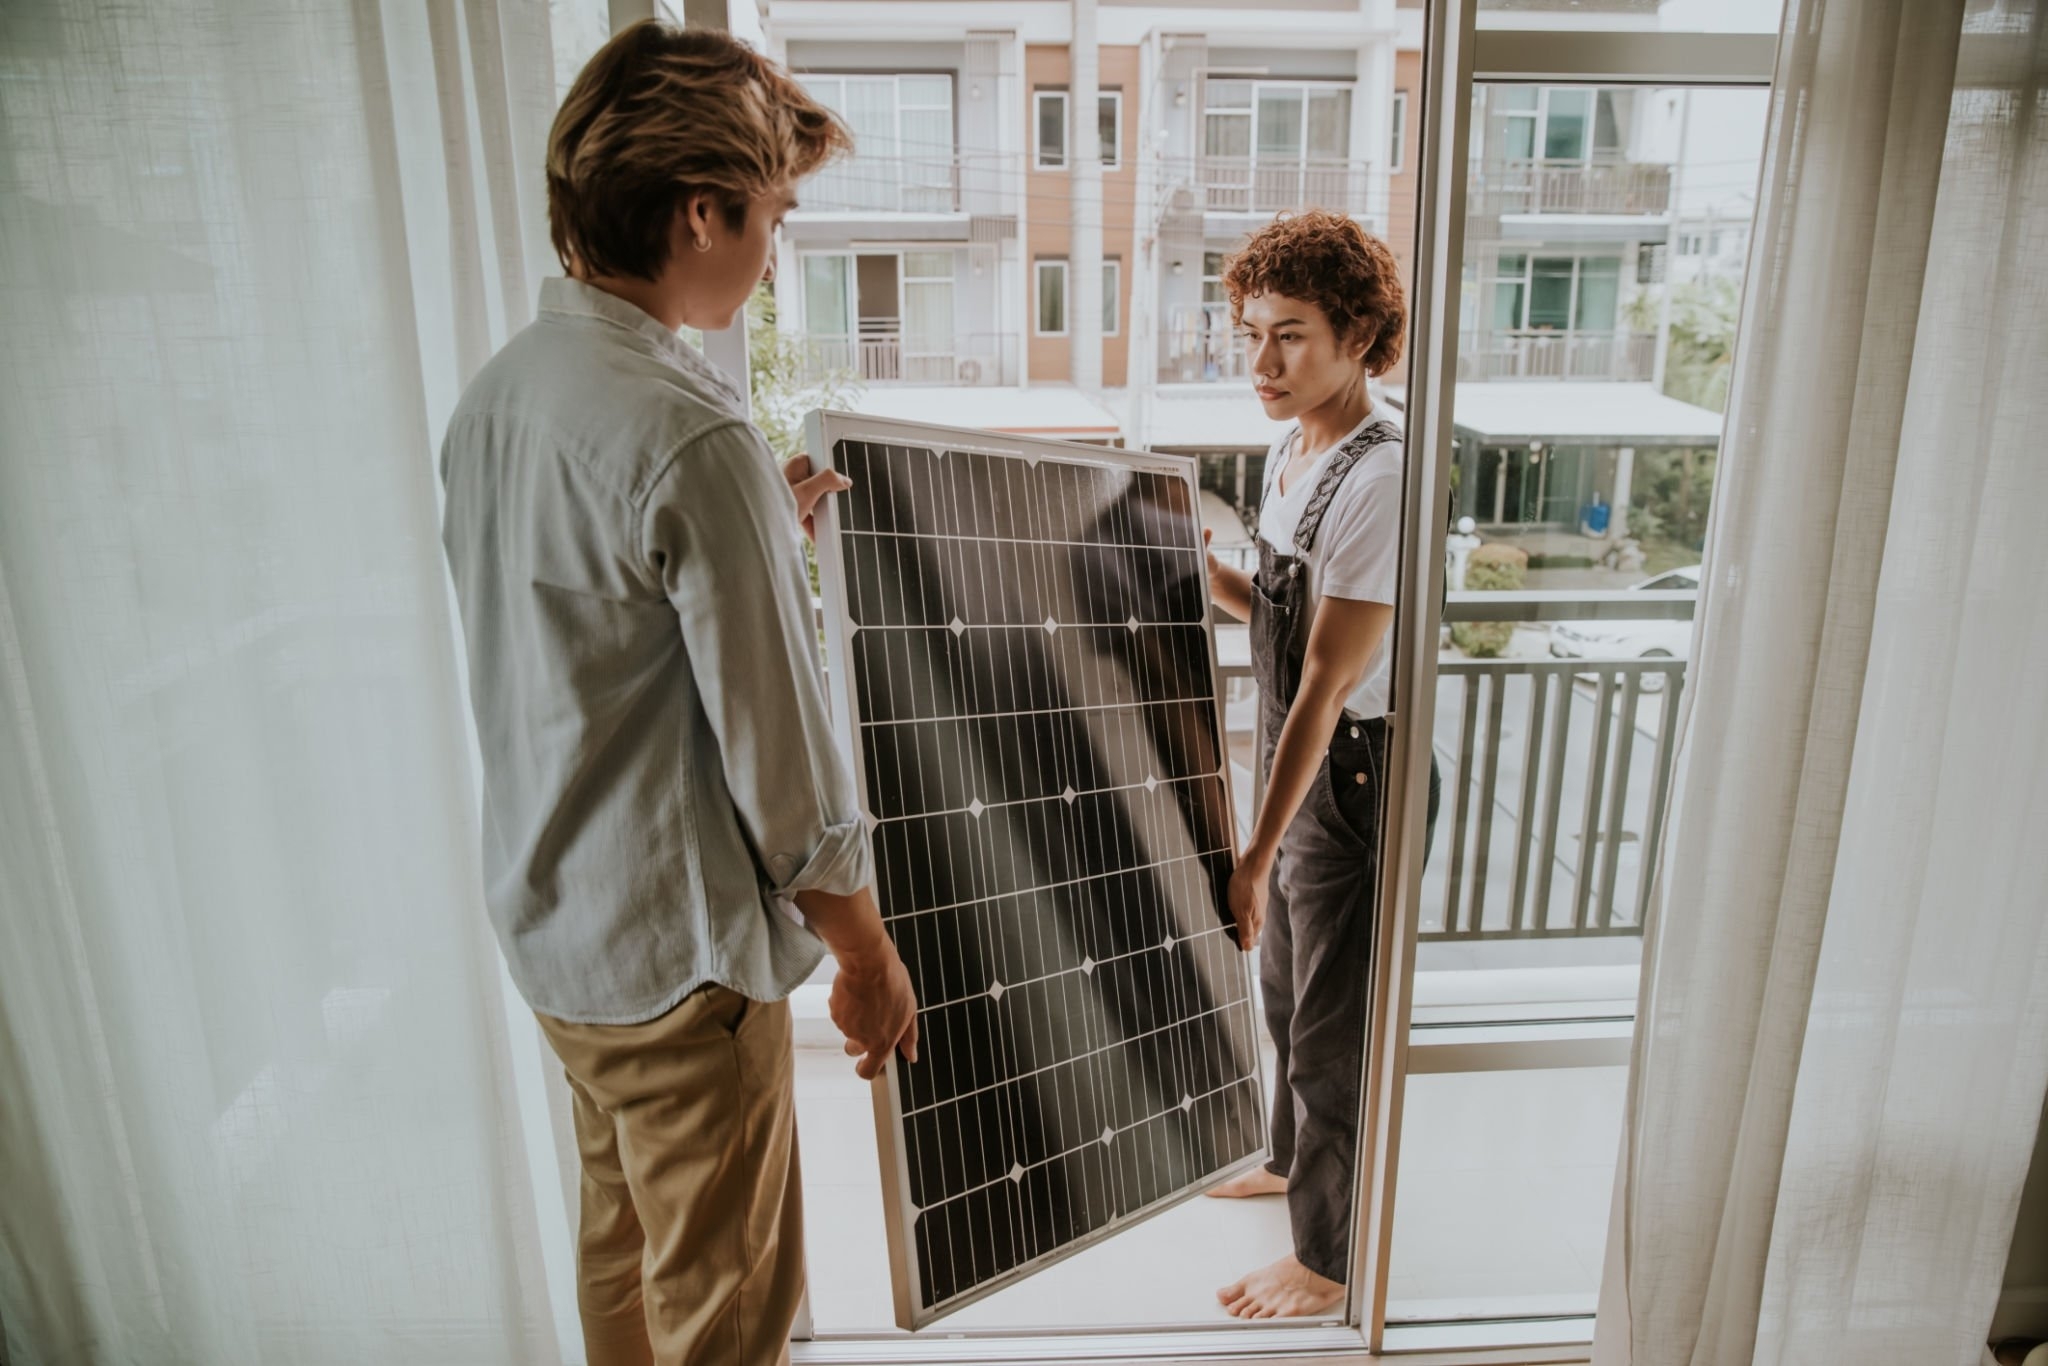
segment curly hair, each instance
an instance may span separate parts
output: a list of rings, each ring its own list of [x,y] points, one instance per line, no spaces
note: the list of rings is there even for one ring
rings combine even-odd
[[[1349,218],[1320,209],[1282,216],[1252,235],[1226,264],[1222,278],[1234,325],[1241,324],[1244,299],[1252,295],[1274,294],[1314,303],[1329,318],[1341,346],[1365,342],[1364,364],[1368,375],[1383,375],[1400,360],[1405,338],[1406,305],[1396,260],[1386,243]]]
[[[721,32],[678,29],[650,18],[620,31],[589,60],[567,94],[551,128],[546,160],[546,189],[551,238],[566,270],[655,280],[668,261],[670,228],[676,212],[696,193],[709,193],[721,204],[728,228],[743,228],[748,199],[783,180],[797,180],[852,149],[851,131],[780,66]]]

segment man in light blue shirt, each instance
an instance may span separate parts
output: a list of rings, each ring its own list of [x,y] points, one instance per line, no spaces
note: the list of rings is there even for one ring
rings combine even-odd
[[[830,1008],[867,1078],[898,1048],[915,1059],[916,1002],[873,900],[870,841],[824,707],[798,522],[839,477],[784,478],[729,379],[677,336],[678,327],[726,328],[771,269],[773,239],[799,179],[848,146],[846,130],[774,64],[720,34],[680,32],[649,21],[622,32],[589,62],[559,112],[548,148],[549,221],[569,278],[545,282],[538,317],[481,370],[462,398],[444,441],[445,543],[464,627],[484,770],[483,853],[489,911],[514,979],[566,1067],[583,1167],[579,1300],[591,1364],[778,1361],[803,1289],[788,996],[830,950],[839,961]]]

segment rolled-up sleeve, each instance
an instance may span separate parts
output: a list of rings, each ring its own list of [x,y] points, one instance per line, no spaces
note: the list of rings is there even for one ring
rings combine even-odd
[[[873,881],[869,834],[858,809],[852,777],[831,731],[819,674],[819,650],[791,491],[760,435],[750,427],[734,422],[687,441],[649,492],[643,521],[645,554],[675,612],[721,753],[723,771],[740,820],[776,892],[785,896],[808,889],[848,895]]]

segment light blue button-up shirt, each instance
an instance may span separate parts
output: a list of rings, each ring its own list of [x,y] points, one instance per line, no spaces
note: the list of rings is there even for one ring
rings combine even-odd
[[[785,901],[805,888],[849,895],[872,880],[872,855],[849,772],[830,732],[792,494],[730,381],[677,335],[631,304],[578,281],[545,281],[538,316],[482,369],[460,401],[443,446],[444,542],[460,608],[483,765],[483,858],[488,907],[514,981],[535,1011],[580,1023],[633,1023],[657,1017],[705,981],[763,1000],[782,999],[818,965],[824,949]]]

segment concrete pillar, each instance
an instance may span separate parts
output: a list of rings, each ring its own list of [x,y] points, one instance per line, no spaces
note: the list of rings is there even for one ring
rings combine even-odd
[[[1609,540],[1618,541],[1628,536],[1628,511],[1632,494],[1632,475],[1635,452],[1633,447],[1620,447],[1616,454],[1614,489],[1609,527]]]
[[[1072,381],[1084,391],[1099,391],[1103,385],[1102,354],[1103,197],[1099,131],[1099,60],[1097,0],[1072,0],[1073,31],[1070,46],[1069,149],[1072,221],[1068,259],[1069,327]]]

